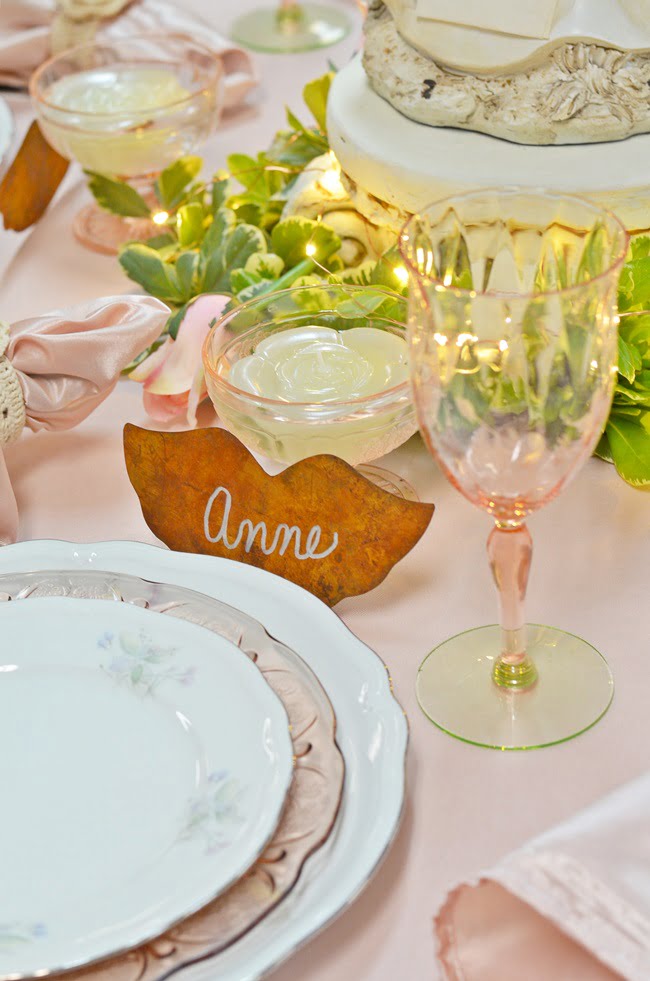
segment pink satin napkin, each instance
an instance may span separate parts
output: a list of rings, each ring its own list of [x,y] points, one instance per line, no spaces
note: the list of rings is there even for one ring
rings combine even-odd
[[[122,370],[160,335],[170,311],[163,303],[151,297],[127,295],[97,299],[74,307],[17,323],[7,331],[6,325],[0,325],[0,543],[6,544],[16,540],[18,528],[18,509],[1,448],[18,438],[23,427],[36,431],[41,429],[60,430],[72,428],[92,412],[113,391]],[[75,474],[71,474],[72,488]]]
[[[622,978],[632,981],[650,980],[650,773],[625,786],[506,857],[475,883],[462,884],[447,897],[435,920],[439,959],[447,981],[613,981]]]
[[[234,45],[198,16],[184,8],[184,4],[170,0],[116,0],[114,6],[118,13],[103,22],[97,33],[97,39],[114,41],[124,37],[152,33],[158,34],[171,33],[191,35],[221,55],[225,76],[224,108],[230,109],[240,104],[246,95],[257,83],[257,75],[250,55],[241,48]],[[56,5],[55,0],[0,0],[0,84],[24,88],[33,71],[51,55],[50,38]],[[83,13],[85,8],[92,12],[93,0],[77,0],[76,7]]]

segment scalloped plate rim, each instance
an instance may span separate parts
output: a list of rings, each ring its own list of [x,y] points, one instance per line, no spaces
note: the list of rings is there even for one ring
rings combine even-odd
[[[85,567],[136,575],[154,581],[169,582],[211,595],[259,620],[270,635],[293,648],[318,676],[333,705],[337,718],[337,738],[349,773],[351,734],[358,722],[353,712],[349,717],[341,711],[342,690],[350,681],[347,657],[353,654],[360,677],[369,672],[375,683],[367,696],[382,706],[382,722],[391,722],[391,739],[384,759],[383,774],[371,779],[380,793],[381,807],[369,835],[361,812],[350,818],[347,779],[343,806],[332,836],[305,864],[297,889],[257,927],[223,953],[174,973],[185,981],[214,981],[214,968],[218,963],[220,981],[253,981],[274,969],[347,909],[377,871],[396,836],[404,809],[406,786],[405,766],[408,743],[408,719],[393,693],[390,673],[380,657],[351,632],[339,617],[320,600],[297,585],[264,570],[217,557],[171,551],[158,545],[125,540],[78,543],[49,538],[6,546],[1,552],[9,561],[11,571],[58,570]],[[337,673],[321,652],[326,669],[316,666],[313,645],[307,651],[302,640],[295,641],[297,628],[277,612],[283,599],[298,609],[307,605],[312,634],[329,635],[323,643],[330,655],[333,634],[348,651],[340,660],[344,669],[335,687],[323,676]],[[323,884],[323,874],[336,865],[341,839],[354,823],[363,825],[362,846],[351,863],[344,858],[341,876],[334,885]],[[313,900],[308,914],[303,908],[294,913],[288,908],[299,893]],[[283,915],[289,924],[279,929],[276,923]],[[357,799],[354,805],[363,812],[364,803]],[[257,941],[263,950],[249,950]],[[317,619],[322,631],[312,631]]]

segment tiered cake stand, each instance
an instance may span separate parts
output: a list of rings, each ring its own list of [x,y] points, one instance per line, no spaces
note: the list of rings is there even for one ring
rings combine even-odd
[[[615,211],[633,233],[650,231],[650,133],[617,142],[552,146],[520,145],[475,132],[423,125],[406,118],[371,89],[359,55],[336,75],[330,94],[328,108],[328,130],[331,146],[346,176],[352,180],[356,206],[371,220],[398,226],[402,218],[436,200],[468,190],[507,185],[516,185],[582,194]]]

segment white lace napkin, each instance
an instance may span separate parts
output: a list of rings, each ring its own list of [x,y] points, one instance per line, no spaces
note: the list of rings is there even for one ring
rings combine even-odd
[[[474,884],[462,884],[448,896],[435,921],[440,959],[447,978],[456,981],[550,981],[603,981],[622,977],[631,981],[650,980],[650,774],[646,774],[508,856]]]
[[[104,0],[65,0],[74,16],[79,15],[79,32],[77,38],[72,31],[71,43],[82,42],[88,38],[84,28],[86,10],[101,7],[114,15],[102,21],[96,37],[112,40],[127,36],[151,33],[180,33],[192,36],[220,53],[225,71],[225,108],[231,108],[240,103],[258,80],[250,55],[227,40],[196,15],[184,9],[184,3],[173,0],[114,0],[110,4]],[[23,88],[34,69],[50,56],[52,48],[52,31],[57,29],[55,13],[56,5],[55,0],[0,0],[0,84]]]

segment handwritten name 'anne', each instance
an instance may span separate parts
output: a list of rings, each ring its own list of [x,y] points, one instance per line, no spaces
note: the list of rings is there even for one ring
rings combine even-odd
[[[338,532],[333,532],[332,544],[323,551],[317,552],[321,542],[322,530],[319,525],[312,526],[306,535],[303,548],[301,529],[297,526],[290,526],[284,523],[279,523],[269,545],[269,532],[263,520],[255,524],[247,518],[241,521],[234,539],[230,540],[228,536],[230,515],[232,504],[232,495],[226,487],[220,486],[213,492],[208,500],[204,515],[204,531],[206,539],[212,543],[221,543],[229,550],[234,550],[240,547],[245,535],[244,550],[249,554],[259,536],[259,548],[266,555],[270,555],[277,551],[283,557],[293,539],[293,546],[295,558],[302,561],[310,559],[321,560],[332,554],[338,546],[339,541]],[[211,534],[210,528],[213,508],[221,494],[224,500],[221,524],[216,535]]]

